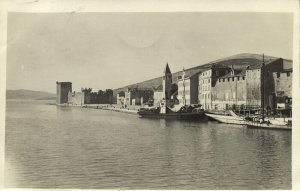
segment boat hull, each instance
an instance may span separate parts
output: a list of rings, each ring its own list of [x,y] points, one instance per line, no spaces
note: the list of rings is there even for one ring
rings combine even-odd
[[[148,118],[165,119],[170,119],[187,120],[202,120],[207,119],[204,113],[170,113],[165,114],[161,113],[147,112],[138,112],[139,116],[143,118]]]
[[[221,123],[234,124],[245,125],[246,123],[245,124],[245,119],[242,117],[231,116],[223,115],[213,114],[209,113],[205,113],[205,115]]]
[[[264,129],[281,130],[290,130],[288,131],[292,130],[292,126],[286,125],[278,125],[263,123],[255,122],[247,121],[246,124],[247,128],[251,128]]]

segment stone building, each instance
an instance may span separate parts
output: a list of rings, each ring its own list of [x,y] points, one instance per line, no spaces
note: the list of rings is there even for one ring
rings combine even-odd
[[[178,76],[178,96],[179,104],[181,105],[185,105],[198,104],[198,86],[199,80],[198,75],[201,71],[202,70],[199,69],[195,70],[183,71],[182,76]]]
[[[96,98],[94,93],[92,93],[92,88],[83,88],[82,87],[81,92],[83,92],[84,98],[84,104],[92,104],[96,102]]]
[[[117,96],[117,104],[120,105],[124,105],[125,101],[125,93],[126,92],[122,91],[118,93]]]
[[[237,108],[258,109],[262,106],[262,99],[264,102],[265,109],[276,109],[276,94],[276,88],[279,84],[285,84],[288,79],[283,76],[283,80],[275,80],[274,76],[284,71],[283,66],[283,59],[279,58],[280,59],[270,59],[265,62],[263,73],[262,72],[262,61],[254,63],[256,64],[237,66],[239,65],[223,66],[211,67],[210,69],[203,72],[199,75],[199,103],[202,104],[204,109],[215,109],[217,110]],[[264,100],[261,96],[263,90],[264,96]],[[264,88],[262,91],[262,81],[263,80]],[[284,85],[278,86],[285,89]]]
[[[83,88],[82,87],[81,92],[73,92],[69,91],[67,100],[68,99],[67,103],[75,105],[92,104],[112,104],[113,102],[113,90],[108,89],[104,91],[100,90],[97,92],[92,92],[92,89],[90,88]]]
[[[69,92],[72,92],[72,83],[70,82],[56,82],[57,86],[56,89],[56,104],[58,105],[63,104],[67,104],[68,102],[68,96]]]
[[[212,89],[215,85],[218,80],[219,77],[227,74],[231,71],[230,67],[222,65],[220,65],[212,64],[209,68],[201,72],[198,77],[199,78],[198,89],[198,103],[202,105],[203,109],[211,109],[213,108],[212,103],[212,95],[213,91]],[[214,92],[214,94],[217,94],[217,92]]]
[[[246,96],[246,106],[249,108],[260,108],[262,105],[262,100],[263,100],[264,100],[264,105],[265,109],[269,108],[270,109],[275,109],[276,107],[276,99],[275,86],[275,82],[273,74],[275,72],[280,72],[279,73],[283,71],[283,59],[279,58],[280,59],[277,59],[265,61],[265,66],[263,70],[262,69],[262,63],[252,66],[249,67],[246,71],[246,89],[247,87]],[[261,96],[263,92],[264,98],[262,99]],[[263,83],[263,88],[262,86]]]
[[[155,106],[159,106],[161,103],[161,102],[164,98],[163,87],[161,83],[158,87],[154,88],[154,97],[153,95],[154,100],[154,104]]]
[[[125,105],[142,105],[147,102],[151,100],[153,100],[153,95],[154,93],[152,89],[144,88],[140,88],[137,87],[133,88],[128,88],[126,92],[125,93]]]
[[[246,105],[246,82],[245,78],[246,72],[246,68],[237,70],[232,66],[231,70],[225,75],[218,77],[215,83],[214,87],[211,88],[211,105],[210,109],[220,110],[221,109],[228,109],[233,108],[237,106],[241,106]]]
[[[277,105],[277,109],[288,109],[292,107],[292,89],[293,73],[293,69],[291,68],[289,69],[285,69],[281,72],[275,72],[273,73],[273,77],[275,84],[275,90]]]
[[[81,107],[84,103],[84,93],[82,92],[74,92],[76,91],[72,92],[70,91],[68,95],[68,103],[74,105],[81,105]]]
[[[109,89],[104,90],[106,91],[99,90],[96,96],[97,96],[97,103],[100,104],[113,104],[113,90]]]

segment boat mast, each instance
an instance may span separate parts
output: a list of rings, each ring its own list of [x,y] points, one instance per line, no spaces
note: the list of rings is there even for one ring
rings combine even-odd
[[[183,66],[183,77],[182,75],[183,81],[183,104],[186,105],[185,94],[185,71]]]
[[[263,53],[263,58],[261,70],[261,101],[262,117],[262,121],[264,121],[264,116],[265,118],[264,113],[264,74],[265,64],[264,59],[264,55]]]

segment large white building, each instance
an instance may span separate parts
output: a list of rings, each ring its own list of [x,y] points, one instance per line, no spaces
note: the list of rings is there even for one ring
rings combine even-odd
[[[178,96],[179,104],[181,105],[185,105],[198,104],[198,76],[201,71],[200,69],[196,70],[182,71],[182,76],[178,76]]]

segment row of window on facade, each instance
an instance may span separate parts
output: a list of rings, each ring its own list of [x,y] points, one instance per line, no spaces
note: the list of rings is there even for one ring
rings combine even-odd
[[[201,97],[203,99],[210,99],[210,94],[202,94]]]
[[[203,85],[201,89],[203,91],[209,91],[210,90],[210,86]]]
[[[235,82],[235,77],[229,77],[228,76],[227,81],[230,81],[231,78],[233,82],[234,80]],[[225,82],[226,78],[222,78],[222,80],[220,77],[218,81],[221,82]],[[237,81],[241,80],[240,79],[239,75],[237,78]],[[244,77],[243,75],[242,80],[245,80],[245,76]]]
[[[230,93],[226,92],[224,95],[226,100],[231,99],[229,98],[236,99],[236,93],[234,92]],[[202,94],[201,97],[201,99],[209,99],[214,97],[209,95],[211,94]]]
[[[280,72],[277,72],[277,78],[280,78]],[[287,77],[291,76],[290,75],[290,72],[286,72]]]
[[[210,83],[210,79],[206,79],[202,80],[203,85],[205,83]]]
[[[206,75],[210,76],[211,75],[211,71],[210,70],[205,72],[204,73],[203,71],[202,76],[206,76]]]

